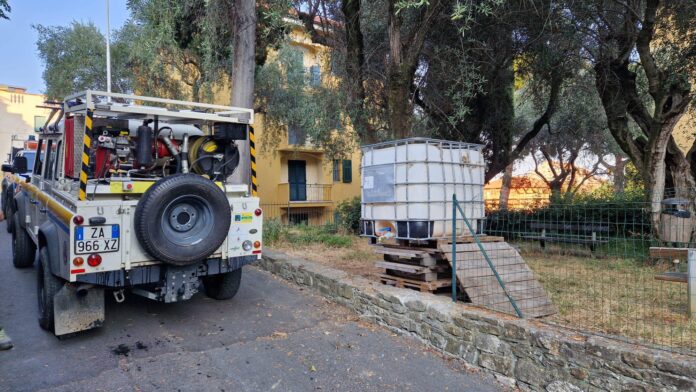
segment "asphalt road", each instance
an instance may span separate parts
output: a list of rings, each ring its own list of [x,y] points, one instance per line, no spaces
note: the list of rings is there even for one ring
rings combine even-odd
[[[242,286],[237,296],[230,301],[214,301],[199,293],[189,302],[165,305],[131,295],[120,305],[107,296],[106,322],[103,327],[66,340],[60,340],[39,328],[37,321],[35,269],[16,270],[11,264],[11,241],[2,222],[0,228],[0,323],[14,340],[15,348],[0,353],[0,391],[156,391],[308,391],[312,390],[335,391],[497,391],[502,388],[489,377],[464,369],[461,363],[440,356],[410,338],[396,336],[381,328],[360,320],[345,309],[290,285],[252,267],[245,267]]]

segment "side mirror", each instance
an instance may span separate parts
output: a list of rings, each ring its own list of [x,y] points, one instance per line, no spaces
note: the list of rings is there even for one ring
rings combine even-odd
[[[28,168],[28,165],[27,158],[23,156],[19,156],[21,157],[16,157],[13,163],[12,172],[17,173],[23,173],[27,172]]]
[[[2,164],[2,172],[6,172],[11,173],[13,171],[13,167],[12,164]]]

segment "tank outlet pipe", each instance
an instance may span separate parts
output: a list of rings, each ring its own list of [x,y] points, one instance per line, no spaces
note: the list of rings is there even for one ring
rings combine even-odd
[[[175,160],[177,164],[177,171],[181,170],[181,158],[179,155],[179,153],[174,146],[170,138],[166,136],[159,136],[160,140],[162,140],[165,145],[165,146],[169,152]]]
[[[188,134],[184,134],[183,143],[181,151],[181,165],[182,173],[187,174],[185,173],[189,173],[188,156],[188,152],[189,136]]]
[[[90,289],[94,286],[91,284],[81,284],[76,287],[76,295],[81,298],[85,297],[87,294],[89,289]]]

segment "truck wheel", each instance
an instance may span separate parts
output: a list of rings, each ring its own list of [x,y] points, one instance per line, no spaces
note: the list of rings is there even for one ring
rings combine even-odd
[[[202,279],[206,295],[211,298],[218,300],[225,300],[233,298],[238,291],[241,283],[242,272],[242,268],[223,274],[203,277]]]
[[[174,265],[181,266],[190,265],[208,257],[220,247],[227,236],[231,222],[231,210],[226,195],[214,182],[195,174],[177,174],[160,179],[144,193],[135,210],[134,225],[136,236],[142,247],[155,259]]]
[[[12,238],[13,240],[13,263],[16,268],[27,268],[32,266],[33,264],[36,252],[36,246],[25,229],[21,228],[19,221],[19,215],[15,214],[13,221],[14,225]]]
[[[39,312],[39,325],[47,331],[54,332],[54,297],[60,290],[63,286],[63,281],[51,273],[47,249],[45,247],[40,249],[39,254],[40,261],[38,266],[37,281],[37,292]]]

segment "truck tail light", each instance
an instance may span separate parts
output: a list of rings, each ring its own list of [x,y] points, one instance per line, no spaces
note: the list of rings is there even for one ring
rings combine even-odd
[[[84,217],[80,215],[75,215],[73,218],[73,223],[76,225],[82,225],[84,222]]]
[[[260,248],[261,244],[261,242],[259,241],[255,241],[253,245],[255,246],[253,247],[257,249]]]
[[[72,262],[74,266],[82,266],[84,264],[84,260],[83,258],[78,256],[79,257],[75,257]]]
[[[92,267],[96,267],[100,265],[102,261],[102,257],[98,254],[92,254],[88,256],[87,260],[88,264]]]
[[[257,208],[254,213],[255,213],[255,214],[257,217],[262,215],[262,210],[263,209]]]

